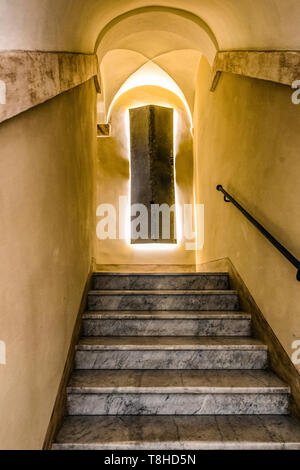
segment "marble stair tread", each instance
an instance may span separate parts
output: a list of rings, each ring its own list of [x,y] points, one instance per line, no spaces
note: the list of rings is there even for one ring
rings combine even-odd
[[[92,285],[94,289],[134,289],[138,290],[155,289],[218,289],[229,289],[230,286],[228,273],[139,273],[141,274],[133,273],[126,274],[122,273],[94,273],[92,280]]]
[[[265,351],[269,348],[260,341],[250,337],[177,337],[172,337],[85,337],[81,339],[76,347],[77,351],[88,350],[96,351],[99,350],[249,350],[256,350]]]
[[[155,290],[91,290],[88,295],[99,295],[103,296],[108,295],[106,296],[119,295],[123,296],[140,295],[158,295],[156,296],[173,295],[177,296],[180,295],[188,295],[186,296],[195,295],[237,295],[237,291],[233,290],[190,290],[186,289],[182,290]]]
[[[232,416],[95,416],[67,416],[52,448],[56,450],[192,450],[264,450],[300,450],[300,425],[298,421],[291,417],[279,415],[264,415],[256,416],[237,415]]]
[[[126,272],[122,273],[116,272],[98,271],[100,272],[94,272],[92,276],[98,276],[102,277],[103,276],[128,277],[133,276],[137,277],[150,276],[168,276],[172,277],[185,276],[224,276],[229,277],[228,272],[182,272],[184,271],[178,272]]]
[[[142,310],[155,311],[159,311],[163,310],[168,311],[180,310],[185,311],[189,310],[196,311],[202,310],[207,311],[240,311],[238,292],[231,290],[155,290],[127,290],[91,290],[88,295],[87,304],[88,311],[114,311],[118,310],[123,311]]]
[[[272,372],[268,370],[247,371],[239,370],[218,371],[212,370],[187,370],[185,371],[167,370],[79,370],[73,372],[67,390],[68,393],[89,394],[109,393],[120,394],[124,393],[128,394],[133,393],[145,394],[149,393],[154,394],[169,393],[226,394],[274,394],[278,393],[283,394],[289,394],[291,389]]]
[[[128,319],[140,319],[144,320],[153,319],[167,319],[165,320],[178,319],[188,320],[191,319],[216,319],[251,320],[251,314],[246,312],[230,311],[189,311],[106,311],[92,312],[86,311],[81,318],[90,320],[107,319],[117,320]]]

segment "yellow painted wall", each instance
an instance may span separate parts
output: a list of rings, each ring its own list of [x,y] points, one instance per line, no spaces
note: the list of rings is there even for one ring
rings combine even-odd
[[[221,184],[280,241],[299,258],[300,254],[299,236],[300,230],[300,131],[300,106],[293,105],[291,101],[292,90],[288,87],[268,82],[246,78],[224,73],[215,92],[210,92],[210,69],[208,63],[202,58],[199,70],[196,98],[195,119],[195,182],[197,203],[205,203],[205,248],[197,254],[198,263],[229,257],[239,272],[265,317],[287,352],[291,357],[293,341],[300,339],[300,283],[296,281],[296,270],[232,205],[224,203],[222,194],[216,191],[216,185]]]
[[[112,133],[111,137],[105,138],[98,138],[97,185],[97,207],[101,204],[112,204],[116,209],[119,218],[119,197],[124,196],[128,197],[130,189],[130,172],[128,128],[128,108],[150,104],[174,107],[178,116],[178,122],[176,136],[176,157],[175,162],[177,195],[176,202],[181,208],[185,204],[193,204],[193,141],[191,131],[191,123],[185,108],[180,99],[167,90],[157,87],[146,86],[131,90],[122,95],[115,104],[110,117]],[[119,239],[113,240],[96,240],[96,256],[97,264],[195,264],[195,251],[187,250],[184,236],[177,246],[167,249],[159,250],[152,245],[151,250],[129,245],[128,241]],[[120,225],[129,227],[129,215],[122,211],[120,219]],[[179,228],[182,224],[183,219],[179,218]],[[98,217],[98,222],[102,219]]]
[[[93,80],[85,84],[0,125],[0,218],[0,280],[1,286],[0,309],[0,341],[6,342],[7,354],[7,364],[0,366],[0,413],[2,425],[0,429],[0,449],[40,449],[43,444],[62,374],[81,298],[91,264],[94,220],[93,177],[95,142],[95,111],[96,94]]]

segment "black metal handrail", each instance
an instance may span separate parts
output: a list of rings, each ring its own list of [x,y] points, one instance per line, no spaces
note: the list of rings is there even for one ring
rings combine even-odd
[[[300,261],[293,256],[290,252],[269,233],[263,226],[242,207],[221,185],[218,185],[216,189],[224,194],[224,201],[230,203],[234,204],[235,207],[255,226],[272,244],[297,270],[297,279],[300,283]]]

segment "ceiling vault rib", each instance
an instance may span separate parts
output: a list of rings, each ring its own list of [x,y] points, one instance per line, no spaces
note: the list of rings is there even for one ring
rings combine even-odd
[[[131,10],[116,17],[107,24],[100,32],[96,41],[94,52],[97,53],[103,39],[110,29],[119,23],[130,17],[145,13],[155,12],[159,12],[170,13],[175,15],[180,16],[193,22],[196,24],[206,32],[215,46],[216,50],[219,50],[219,45],[217,39],[215,35],[207,23],[198,16],[186,10],[177,8],[158,6],[150,6],[146,7],[142,7],[137,9]]]

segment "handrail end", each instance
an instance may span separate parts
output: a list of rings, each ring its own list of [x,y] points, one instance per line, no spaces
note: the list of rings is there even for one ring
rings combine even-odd
[[[223,190],[223,186],[219,184],[216,188],[218,192],[219,191],[222,191]]]

